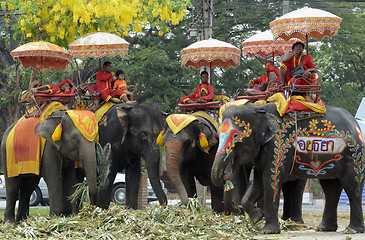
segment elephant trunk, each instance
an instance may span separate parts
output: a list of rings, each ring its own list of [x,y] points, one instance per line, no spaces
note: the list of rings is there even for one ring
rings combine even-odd
[[[224,179],[225,171],[233,156],[232,152],[228,157],[224,148],[221,151],[216,154],[213,164],[211,172],[211,176],[213,184],[217,186],[222,186],[224,183]]]
[[[159,146],[156,144],[152,144],[152,150],[147,154],[145,154],[148,173],[148,176],[152,187],[158,199],[160,204],[163,205],[167,204],[167,198],[165,193],[162,188],[160,181],[159,173],[160,159],[160,155]]]
[[[85,149],[81,150],[80,155],[83,156],[79,159],[83,159],[83,163],[85,171],[87,181],[89,190],[89,195],[91,202],[91,204],[95,204],[96,200],[97,192],[97,174],[96,157],[96,153],[87,148],[88,149],[84,148]]]
[[[180,170],[183,159],[183,155],[182,148],[183,146],[181,142],[177,141],[168,141],[170,142],[165,142],[167,155],[166,161],[167,173],[170,180],[170,181],[179,195],[181,200],[184,205],[187,205],[189,200],[187,192],[181,178]]]

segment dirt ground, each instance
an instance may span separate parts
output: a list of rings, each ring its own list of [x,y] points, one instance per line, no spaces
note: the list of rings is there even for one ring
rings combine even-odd
[[[280,239],[303,240],[365,240],[365,233],[352,234],[346,233],[344,231],[346,227],[349,223],[349,213],[338,213],[338,224],[339,226],[337,232],[316,232],[315,228],[321,221],[322,217],[322,213],[304,212],[303,217],[305,223],[305,227],[298,231],[282,231],[281,234],[267,235],[260,234],[253,237],[258,240],[265,239]]]

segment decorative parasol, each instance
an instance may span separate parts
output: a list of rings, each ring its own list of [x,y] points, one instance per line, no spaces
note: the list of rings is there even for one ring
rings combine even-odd
[[[60,69],[65,69],[66,65],[72,60],[72,56],[68,51],[57,45],[48,42],[42,41],[37,42],[32,42],[22,45],[15,49],[10,53],[12,57],[16,60],[20,61],[25,68],[32,67],[39,71],[43,69],[48,68],[54,71]]]
[[[42,69],[48,68],[54,71],[60,69],[65,69],[68,63],[72,60],[72,56],[68,51],[57,45],[48,42],[42,41],[32,42],[22,45],[15,49],[10,53],[12,57],[16,60],[20,61],[25,68],[32,67],[40,72],[40,80],[42,83]]]
[[[274,60],[274,55],[281,56],[291,49],[292,45],[295,41],[295,39],[291,39],[288,43],[282,39],[278,39],[277,41],[274,41],[273,36],[270,29],[265,31],[258,33],[250,37],[243,42],[242,43],[242,54],[245,55],[247,54],[251,57],[256,56],[260,56],[264,58],[272,55]]]
[[[240,49],[228,43],[211,38],[211,39],[199,41],[192,44],[180,51],[181,57],[182,66],[187,67],[192,66],[197,69],[204,66],[210,67],[210,69],[214,66],[218,66],[226,69],[230,67],[238,67],[240,60]]]
[[[77,39],[69,44],[69,50],[71,54],[75,57],[81,58],[90,57],[99,58],[99,62],[102,57],[107,56],[113,56],[118,55],[122,56],[127,56],[129,43],[122,38],[116,35],[110,33],[102,32],[94,32],[85,35]]]
[[[333,14],[323,10],[305,7],[286,14],[271,22],[270,27],[275,40],[276,39],[281,38],[287,41],[290,39],[295,38],[301,39],[302,41],[307,40],[307,53],[308,51],[308,39],[315,39],[322,40],[325,36],[330,38],[338,33],[338,30],[342,21],[341,18]]]

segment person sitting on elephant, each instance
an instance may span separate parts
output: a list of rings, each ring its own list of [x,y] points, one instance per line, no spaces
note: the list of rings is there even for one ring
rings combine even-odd
[[[209,76],[207,71],[202,71],[200,75],[201,82],[195,89],[193,93],[180,99],[180,103],[184,104],[197,103],[205,103],[212,100],[213,98],[214,92],[213,88],[208,82]]]
[[[251,96],[254,95],[263,95],[268,89],[276,84],[280,84],[280,73],[278,69],[274,67],[274,63],[270,60],[266,60],[265,65],[265,67],[266,73],[264,74],[260,77],[252,80],[248,82],[246,93]]]
[[[290,85],[294,83],[297,85],[307,85],[312,84],[304,79],[297,79],[302,76],[306,78],[310,77],[311,74],[317,72],[317,68],[314,64],[313,59],[308,55],[303,55],[304,45],[302,42],[298,41],[298,42],[294,43],[292,47],[292,51],[285,54],[282,59],[282,63],[280,67],[280,80],[282,85],[285,86]]]
[[[112,67],[112,66],[111,62],[107,61],[103,63],[103,69],[102,71],[98,71],[96,77],[97,81],[96,88],[95,90],[101,94],[101,98],[106,102],[120,103],[124,102],[128,104],[133,104],[136,102],[132,101],[129,101],[127,97],[125,92],[121,90],[113,90],[112,86],[113,76],[112,71],[111,73]],[[114,99],[111,95],[115,95],[119,97],[119,101],[118,99]]]
[[[133,101],[133,93],[128,90],[130,90],[136,87],[133,85],[127,85],[126,81],[125,80],[125,75],[123,70],[118,70],[116,73],[116,77],[117,77],[116,81],[114,83],[113,89],[117,90],[121,90],[125,92],[130,100]]]
[[[36,93],[55,94],[70,94],[71,92],[71,88],[76,86],[72,83],[72,80],[67,78],[62,81],[54,87],[51,86],[53,85],[47,85],[31,88],[31,90],[34,94]]]

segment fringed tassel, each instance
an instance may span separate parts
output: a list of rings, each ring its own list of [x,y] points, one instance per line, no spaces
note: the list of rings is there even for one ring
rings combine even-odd
[[[156,143],[161,147],[165,145],[163,138],[164,134],[165,134],[165,130],[161,131],[156,140]]]
[[[208,147],[208,142],[205,134],[201,132],[199,136],[199,139],[200,147],[203,149]]]
[[[54,131],[52,135],[52,140],[55,142],[61,139],[62,129],[62,125],[60,124],[58,124]]]
[[[224,186],[224,192],[226,192],[232,190],[234,187],[233,183],[229,180],[226,180]]]

